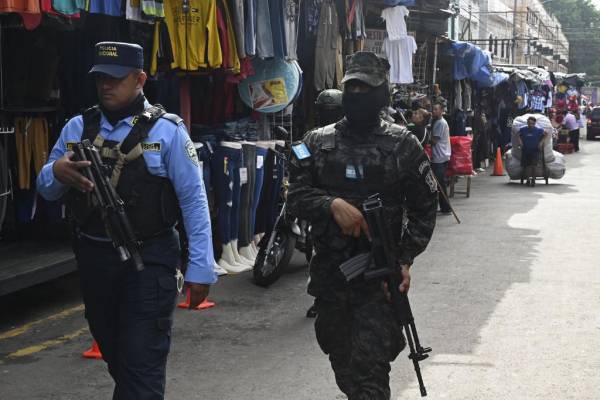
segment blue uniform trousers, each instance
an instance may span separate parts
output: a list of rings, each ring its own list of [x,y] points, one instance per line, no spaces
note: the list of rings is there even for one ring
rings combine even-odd
[[[123,264],[110,243],[95,241],[79,235],[73,244],[80,275],[86,317],[92,334],[99,346],[115,384],[113,400],[156,400],[164,398],[167,356],[169,352],[172,321],[177,292],[176,269],[180,259],[179,239],[176,231],[145,241],[142,250],[145,269],[139,273],[130,265]]]

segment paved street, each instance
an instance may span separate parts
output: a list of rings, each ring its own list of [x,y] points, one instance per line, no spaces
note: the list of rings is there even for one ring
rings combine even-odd
[[[433,240],[413,268],[412,304],[422,343],[433,348],[432,358],[421,364],[430,399],[464,400],[551,399],[599,400],[600,396],[600,273],[598,269],[600,254],[600,143],[583,141],[581,153],[567,156],[567,173],[563,179],[531,188],[508,182],[508,177],[491,177],[488,172],[474,178],[471,199],[458,194],[453,202],[463,222],[460,226],[449,216],[440,216]],[[217,307],[200,313],[177,310],[168,372],[167,399],[238,400],[292,400],[341,399],[327,361],[314,340],[312,321],[303,316],[312,299],[305,294],[307,271],[301,257],[296,257],[288,273],[269,290],[252,285],[249,274],[223,278],[210,294]],[[81,353],[90,343],[77,286],[76,274],[0,299],[0,398],[8,400],[33,399],[109,399],[112,383],[102,361],[83,360]],[[413,371],[404,351],[393,366],[393,399],[420,399]]]

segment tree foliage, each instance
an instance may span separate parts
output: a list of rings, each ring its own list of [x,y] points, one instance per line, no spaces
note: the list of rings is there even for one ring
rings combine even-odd
[[[600,57],[597,56],[600,52],[600,12],[594,6],[590,0],[556,0],[547,2],[544,6],[557,17],[569,42],[570,72],[586,72],[591,80],[600,80]]]

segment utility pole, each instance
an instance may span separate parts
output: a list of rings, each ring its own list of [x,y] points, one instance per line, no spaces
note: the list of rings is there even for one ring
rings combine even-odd
[[[469,12],[468,33],[468,38],[470,42],[472,39],[472,31],[471,27],[472,15],[472,4],[470,3],[468,7]]]
[[[517,45],[516,41],[517,37],[517,12],[518,0],[514,0],[513,13],[513,32],[512,36],[513,36],[512,57],[512,63],[515,64],[516,62],[516,57]]]

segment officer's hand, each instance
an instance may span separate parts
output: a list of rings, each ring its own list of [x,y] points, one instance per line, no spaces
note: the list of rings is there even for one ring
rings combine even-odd
[[[187,282],[185,283],[184,292],[187,292],[189,289],[190,296],[190,300],[189,309],[194,309],[204,301],[207,297],[209,293],[210,285]]]
[[[55,161],[53,165],[53,173],[55,178],[62,183],[74,187],[83,192],[90,192],[93,188],[93,183],[78,171],[90,166],[92,162],[88,161],[72,161],[74,154],[73,152],[67,152],[64,156]]]
[[[405,264],[401,266],[401,270],[399,274],[399,278],[401,279],[401,283],[397,289],[401,293],[408,293],[410,286],[411,277],[410,274],[410,266]],[[384,294],[388,302],[392,302],[392,299],[387,282],[383,282],[383,288]]]
[[[356,237],[360,237],[362,230],[369,237],[368,225],[361,212],[357,208],[340,198],[335,198],[331,205],[331,209],[334,219],[341,229],[343,234]]]

